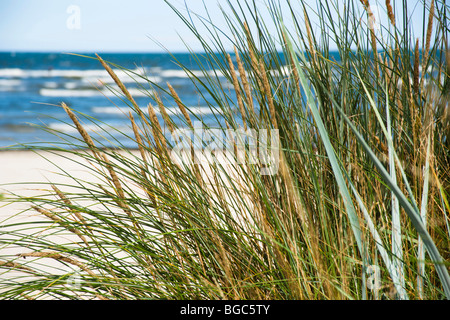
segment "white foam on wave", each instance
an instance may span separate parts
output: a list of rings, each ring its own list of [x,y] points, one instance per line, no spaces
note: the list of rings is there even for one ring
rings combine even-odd
[[[13,78],[49,78],[53,77],[72,78],[78,78],[85,82],[91,83],[100,80],[106,83],[112,83],[113,81],[105,69],[91,69],[87,70],[69,69],[65,70],[61,69],[48,70],[44,69],[30,70],[32,69],[9,68],[0,69],[0,77]],[[125,83],[130,83],[134,82],[147,83],[147,79],[153,82],[157,82],[161,80],[161,78],[156,76],[146,76],[145,70],[137,69],[126,71],[118,69],[114,71],[121,81]]]
[[[197,70],[192,70],[187,73],[187,72],[183,70],[173,69],[169,69],[167,70],[162,70],[158,72],[158,75],[165,78],[188,78],[191,74],[197,77],[201,78],[206,76],[213,77],[217,76],[220,77],[224,77],[221,70],[209,70],[205,71]],[[281,76],[288,77],[291,73],[291,68],[286,65],[278,69],[271,70],[269,71],[272,76]],[[247,77],[250,75],[246,72]]]
[[[83,124],[83,128],[88,132],[96,132],[100,133],[104,131],[111,133],[111,129],[115,129],[119,132],[123,133],[127,133],[132,132],[132,130],[129,126],[123,125],[118,126],[106,125]],[[76,127],[72,125],[68,124],[60,123],[53,123],[49,124],[50,129],[69,134],[77,133],[78,131]]]
[[[17,91],[22,91],[24,90],[22,81],[21,80],[11,79],[0,79],[0,92],[7,92],[12,91],[10,92]]]
[[[181,70],[164,70],[159,73],[160,75],[161,76],[167,78],[188,78],[188,76],[185,71]]]
[[[77,88],[78,87],[77,83],[72,82],[68,82],[64,84],[64,88],[72,90]]]
[[[40,90],[40,95],[42,96],[53,97],[90,97],[104,95],[108,95],[109,92],[94,90],[81,90],[59,89],[49,89],[45,88]]]
[[[209,107],[204,107],[199,106],[195,107],[187,107],[188,110],[192,113],[198,115],[205,115],[214,113],[215,111]],[[169,114],[170,113],[172,112],[175,114],[180,114],[181,112],[179,108],[170,108],[167,110]]]
[[[3,69],[0,69],[0,77],[22,77],[23,73],[23,71],[22,69],[14,68],[7,68]]]
[[[133,112],[133,108],[123,107],[109,107],[111,106],[103,107],[99,106],[97,107],[93,107],[92,106],[91,111],[98,114],[106,114],[119,115],[124,114],[122,115],[127,115],[130,113],[128,112]],[[145,108],[141,108],[142,113],[147,111],[147,109]]]
[[[9,87],[14,86],[18,86],[22,84],[22,82],[21,80],[9,79],[0,79],[0,86],[5,86]]]
[[[205,74],[212,77],[212,76],[219,75],[217,76],[222,76],[222,72],[219,70],[210,70],[206,71],[196,70],[192,70],[187,73],[185,70],[175,69],[169,69],[167,70],[162,70],[158,72],[158,75],[165,78],[187,78],[192,75],[196,76],[197,77],[205,77]]]
[[[30,69],[10,68],[0,69],[0,77],[11,78],[20,78],[24,79],[29,78],[50,78],[54,77],[69,78],[76,78],[85,83],[99,83],[99,81],[106,83],[112,83],[114,82],[105,69],[91,69],[87,70],[69,69],[38,69],[34,70]],[[114,71],[120,80],[124,83],[139,83],[144,84],[150,82],[156,83],[161,82],[163,78],[188,78],[192,74],[197,77],[204,77],[205,74],[209,76],[222,75],[220,70],[206,70],[208,71],[195,70],[189,71],[189,76],[184,70],[178,69],[170,69],[164,70],[160,68],[144,69],[141,68],[128,71],[116,69]]]
[[[131,112],[134,112],[132,108],[124,107],[92,107],[91,111],[98,114],[106,114],[123,115],[127,115]],[[211,114],[215,111],[210,108],[205,106],[200,106],[196,107],[188,107],[187,109],[192,113],[198,115],[204,115]],[[166,108],[167,113],[173,115],[181,114],[181,110],[178,108]],[[141,108],[142,112],[146,113],[149,110],[146,108]],[[160,113],[159,109],[155,107],[155,113]]]
[[[129,75],[124,72],[116,72],[117,75],[121,82],[126,84],[131,83],[148,84],[149,82],[154,83],[162,82],[162,78],[157,76],[150,76],[140,75],[133,74]],[[114,80],[107,74],[100,77],[84,77],[82,80],[83,83],[92,84],[96,84],[100,83],[109,84],[114,83]]]
[[[46,88],[56,88],[58,87],[58,83],[57,82],[49,81],[47,82],[45,82],[44,85]]]
[[[50,70],[40,69],[36,70],[13,68],[7,68],[5,69],[0,69],[0,77],[26,78],[35,78],[58,77],[67,77],[71,78],[73,77],[77,78],[81,78],[85,76],[89,76],[102,75],[105,70]]]
[[[91,89],[52,89],[44,88],[40,90],[40,95],[50,97],[89,97],[100,96],[113,97],[121,94],[118,93],[116,94],[106,89],[99,90]],[[128,90],[130,94],[134,97],[144,97],[150,94],[137,88],[129,88]]]
[[[285,77],[290,75],[291,73],[291,68],[288,66],[283,66],[279,69],[273,69],[268,72],[273,76],[281,76]]]

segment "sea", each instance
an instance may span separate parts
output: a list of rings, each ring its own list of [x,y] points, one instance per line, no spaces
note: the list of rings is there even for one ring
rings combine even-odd
[[[73,136],[77,137],[76,129],[61,106],[62,101],[78,113],[87,130],[95,134],[102,130],[110,135],[101,142],[104,146],[135,148],[135,143],[126,136],[132,134],[132,129],[128,115],[131,110],[130,103],[117,92],[118,88],[93,54],[40,53],[10,52],[0,52],[0,149],[20,147],[54,147]],[[223,81],[224,88],[231,88],[231,84],[212,66],[205,66],[201,58],[195,60],[191,53],[106,53],[101,55],[102,59],[111,63],[118,76],[127,87],[140,108],[145,111],[148,104],[153,101],[150,96],[154,90],[158,90],[169,112],[182,125],[180,113],[175,103],[163,90],[167,90],[167,82],[173,86],[183,103],[194,115],[208,124],[218,123],[224,120],[213,111],[215,106],[213,100],[208,98],[208,92],[202,89],[191,80],[181,66],[189,68],[199,81],[204,80],[204,75],[200,70],[200,64],[212,74],[218,74],[217,81]],[[54,135],[53,130],[58,130],[60,138]]]

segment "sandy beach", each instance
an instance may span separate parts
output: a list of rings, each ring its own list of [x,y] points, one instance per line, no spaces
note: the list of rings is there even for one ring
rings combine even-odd
[[[23,219],[30,219],[34,216],[39,215],[33,210],[23,211],[30,208],[30,204],[22,202],[17,202],[11,203],[5,199],[16,196],[35,196],[45,194],[51,189],[49,182],[58,186],[61,191],[71,192],[71,186],[77,185],[77,182],[95,182],[100,181],[93,173],[91,165],[84,159],[80,157],[77,159],[74,155],[60,152],[40,151],[1,151],[0,157],[0,225],[14,221],[23,221]],[[138,150],[127,150],[129,151],[119,153],[132,157],[140,157]],[[74,177],[77,181],[73,179],[67,176],[69,174]],[[139,193],[140,190],[134,190]]]
[[[70,191],[70,187],[64,185],[76,185],[73,179],[64,176],[61,172],[65,171],[76,177],[77,180],[93,182],[96,181],[94,176],[85,165],[90,165],[84,160],[76,159],[72,156],[69,158],[65,158],[69,154],[55,153],[44,151],[35,152],[33,151],[1,151],[0,156],[0,207],[0,227],[5,228],[6,225],[12,225],[16,223],[27,223],[33,221],[42,220],[42,216],[33,209],[30,210],[30,204],[25,202],[15,202],[11,203],[5,199],[16,196],[34,196],[46,194],[50,187],[49,182],[58,186],[61,191]],[[9,260],[10,257],[30,251],[29,249],[22,247],[9,245],[5,248],[3,243],[0,247],[0,260]],[[70,233],[64,233],[60,235],[50,237],[57,243],[80,241],[77,237]],[[52,270],[52,272],[62,272],[64,266],[55,261],[50,259],[44,269]],[[19,271],[14,271],[7,274],[0,274],[0,277],[7,278],[24,275]],[[33,233],[33,228],[22,229],[22,232]],[[3,237],[7,236],[9,229],[3,229]],[[55,268],[59,268],[59,271],[55,271]],[[71,270],[66,267],[67,271]],[[133,150],[130,154],[134,154]]]
[[[71,186],[77,185],[77,181],[90,182],[100,182],[93,173],[91,165],[86,160],[81,158],[77,159],[71,154],[58,152],[40,151],[1,151],[0,156],[0,225],[10,224],[16,222],[32,219],[40,214],[30,209],[30,204],[23,202],[16,202],[10,203],[7,198],[18,196],[35,196],[48,193],[47,190],[51,190],[50,182],[58,186],[61,191],[71,192]],[[201,175],[207,185],[214,184],[211,174],[210,166],[206,164],[204,157],[201,161],[203,168]],[[140,154],[138,150],[128,150],[127,152],[121,151],[120,153],[126,156],[140,158]],[[145,195],[139,187],[135,188],[132,184],[127,185],[137,194]],[[239,179],[240,173],[234,172],[235,178]],[[228,174],[231,174],[233,167],[229,167]],[[76,181],[66,175],[71,175],[78,180]],[[4,253],[0,247],[0,254]],[[179,162],[179,158],[175,161]]]
[[[11,202],[6,199],[17,196],[41,196],[52,191],[49,182],[58,186],[61,191],[69,192],[77,182],[101,182],[93,173],[91,165],[83,158],[76,159],[71,153],[58,153],[46,151],[2,151],[0,155],[0,195],[0,228],[17,223],[25,223],[33,221],[42,220],[42,215],[36,211],[30,208],[32,204],[24,202]],[[10,246],[6,247],[0,246],[0,257],[14,256],[29,251],[26,247]],[[205,164],[203,159],[203,169],[201,175],[207,186],[213,183],[209,166]],[[69,241],[80,241],[73,233],[58,235],[54,240],[58,243]],[[135,149],[128,152],[121,151],[120,153],[127,156],[140,158],[140,153]],[[130,188],[137,194],[146,195],[138,188],[129,183]],[[57,267],[56,262],[50,260],[48,267]],[[75,177],[77,181],[67,176],[65,172]],[[2,238],[6,235],[9,229],[4,229]],[[26,232],[32,234],[32,229],[27,228]],[[232,195],[228,194],[224,196],[228,199]],[[235,173],[237,178],[239,174]]]
[[[29,209],[30,205],[26,203],[9,203],[4,200],[12,194],[20,196],[29,196],[38,195],[44,188],[48,190],[48,186],[44,186],[43,182],[50,181],[57,183],[65,183],[67,179],[55,173],[58,172],[53,164],[47,160],[55,161],[63,169],[77,171],[80,176],[86,176],[87,172],[83,173],[82,166],[77,166],[75,162],[57,156],[48,152],[42,152],[38,153],[31,151],[4,151],[0,153],[0,193],[2,196],[0,199],[0,227],[12,224],[32,221],[38,219],[38,214],[32,210],[22,211]],[[24,252],[25,248],[9,246],[7,247],[0,246],[0,256],[6,257],[18,254]],[[20,272],[9,272],[8,275],[3,274],[2,277],[9,277],[20,276]],[[53,261],[49,267],[58,265]]]
[[[4,151],[0,153],[0,192],[5,197],[10,193],[25,196],[38,195],[44,186],[43,182],[50,181],[57,183],[62,183],[69,182],[67,178],[58,174],[58,169],[55,164],[65,170],[72,172],[82,179],[88,178],[89,174],[83,166],[71,160],[63,158],[49,152],[19,151]],[[23,203],[17,203],[6,205],[4,201],[0,201],[0,221],[13,216],[27,208],[27,204]]]

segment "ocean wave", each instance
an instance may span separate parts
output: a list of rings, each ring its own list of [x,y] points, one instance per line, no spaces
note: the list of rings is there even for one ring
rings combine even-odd
[[[133,74],[133,78],[127,75],[126,76],[122,75],[123,76],[118,76],[121,82],[125,84],[133,83],[146,84],[150,82],[151,83],[158,83],[162,81],[162,77],[153,76],[149,76],[141,77],[134,75]],[[106,76],[98,77],[86,77],[81,80],[83,83],[88,84],[110,84],[114,83],[114,80],[108,75],[104,75]]]
[[[18,86],[22,84],[22,82],[21,80],[11,79],[0,79],[0,86],[9,86],[7,87],[14,86]]]
[[[127,115],[131,112],[135,112],[132,108],[124,107],[91,107],[91,111],[98,114],[106,114],[123,115]],[[205,106],[200,106],[196,107],[190,107],[186,108],[193,114],[200,115],[205,115],[214,113],[215,111],[209,107]],[[181,114],[181,110],[178,108],[166,108],[167,113],[170,115],[176,115]],[[141,108],[142,112],[147,113],[149,109],[145,108]],[[158,108],[155,108],[155,113],[159,114],[160,112]]]
[[[95,107],[92,107],[91,110],[93,113],[102,114],[122,115],[127,115],[130,113],[128,112],[133,112],[135,111],[131,108],[127,107],[109,107],[111,106],[104,107],[99,106]],[[147,112],[147,108],[140,108],[142,112]]]
[[[14,68],[6,68],[4,69],[0,69],[0,77],[9,78],[51,78],[55,77],[70,78],[79,78],[86,82],[95,82],[100,80],[106,83],[114,82],[105,69],[91,69],[87,70],[69,69],[66,70],[62,69],[35,69],[37,70]],[[154,82],[161,80],[158,76],[146,76],[146,71],[141,69],[135,69],[130,71],[118,70],[113,70],[122,82],[135,82],[135,81],[144,83],[149,82],[145,78]],[[143,79],[139,76],[145,77]]]
[[[169,69],[165,70],[158,71],[158,75],[165,78],[188,78],[192,75],[196,76],[197,77],[205,77],[205,74],[209,76],[216,76],[214,75],[222,76],[222,71],[220,70],[210,70],[206,71],[196,70],[191,70],[188,74],[185,70],[173,69]]]
[[[66,82],[68,83],[64,83],[64,88],[66,89],[73,90],[77,88],[78,87],[80,86],[77,83],[73,82]],[[57,87],[52,87],[55,88]]]
[[[54,77],[71,78],[79,78],[86,82],[96,82],[99,80],[106,83],[114,82],[105,69],[91,69],[87,70],[69,69],[38,69],[34,70],[30,69],[10,68],[0,69],[0,77],[13,78],[50,78]],[[188,74],[184,70],[176,69],[157,69],[151,71],[143,69],[136,69],[128,71],[117,69],[119,70],[113,70],[122,82],[132,82],[147,83],[148,81],[155,82],[160,82],[164,78],[188,78]],[[205,73],[210,76],[218,75],[221,76],[221,70],[210,70],[206,71],[196,70],[191,70],[192,74],[197,77],[204,77]]]
[[[21,80],[11,79],[0,79],[0,92],[5,92],[22,91],[24,90],[22,81]]]
[[[83,124],[83,128],[88,132],[95,132],[100,133],[105,132],[111,133],[111,130],[115,130],[119,133],[128,133],[132,132],[132,128],[127,125],[120,125],[116,126],[112,125],[103,125],[87,124]],[[50,129],[64,133],[71,134],[79,132],[76,127],[72,125],[63,123],[50,123],[49,126]]]
[[[0,77],[25,78],[38,78],[55,77],[78,78],[82,78],[88,76],[103,76],[106,71],[93,69],[94,70],[63,70],[55,69],[57,70],[46,69],[35,69],[37,70],[14,68],[8,68],[4,69],[0,69]]]
[[[109,90],[104,89],[100,90],[90,89],[56,89],[42,88],[39,92],[41,96],[54,97],[85,97],[104,96],[108,97],[121,96],[118,92],[117,94]],[[144,97],[149,95],[149,93],[136,88],[129,88],[128,90],[131,95],[135,97]]]
[[[57,88],[58,86],[58,82],[52,81],[48,81],[44,83],[44,87],[47,88]]]

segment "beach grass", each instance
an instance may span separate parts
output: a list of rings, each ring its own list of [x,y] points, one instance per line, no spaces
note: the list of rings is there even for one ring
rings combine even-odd
[[[423,9],[424,30],[414,30],[405,10],[393,7],[389,1],[381,3],[389,22],[376,29],[369,1],[317,1],[313,6],[304,1],[265,0],[265,7],[254,1],[228,1],[223,14],[228,30],[218,29],[208,17],[185,13],[168,3],[201,43],[205,52],[189,52],[201,68],[203,77],[182,65],[204,103],[212,108],[220,123],[210,128],[184,104],[174,85],[149,82],[150,88],[142,86],[151,101],[145,106],[139,106],[113,70],[121,67],[95,56],[120,89],[114,92],[134,111],[128,115],[133,134],[126,137],[137,145],[134,151],[122,147],[111,132],[127,136],[113,128],[100,127],[95,138],[84,126],[99,123],[61,102],[78,134],[69,135],[44,127],[61,139],[61,144],[48,152],[78,163],[96,179],[82,181],[73,172],[60,171],[70,182],[62,184],[51,183],[39,196],[15,196],[13,201],[26,203],[41,219],[31,222],[3,223],[0,228],[0,249],[17,248],[14,255],[0,255],[0,297],[6,299],[434,299],[450,299],[450,249],[449,207],[450,184],[449,141],[450,55],[447,47],[449,5],[441,1],[425,1]],[[229,132],[266,133],[253,140],[234,140],[225,160],[213,161],[221,152],[207,153],[213,140]],[[182,132],[194,132],[198,124],[210,135],[198,145],[183,143],[184,161],[174,156]],[[180,110],[178,122],[167,110],[175,107]],[[333,59],[331,46],[336,45],[340,60]],[[268,12],[272,20],[261,20],[261,11]],[[274,163],[263,160],[268,153]],[[200,34],[198,24],[208,29]],[[232,53],[225,49],[231,43]]]

